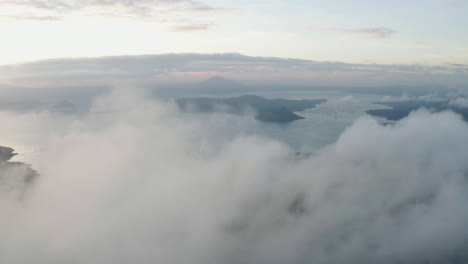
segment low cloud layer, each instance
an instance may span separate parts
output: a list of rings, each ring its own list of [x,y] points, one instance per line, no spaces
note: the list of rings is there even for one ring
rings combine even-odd
[[[90,114],[82,118],[62,117],[47,113],[22,115],[2,113],[0,117],[1,124],[10,124],[0,134],[4,138],[24,136],[23,140],[34,141],[44,147],[34,166],[41,174],[40,179],[28,193],[25,201],[2,200],[0,214],[0,262],[12,264],[91,263],[175,263],[256,263],[463,263],[467,261],[468,181],[468,125],[457,115],[450,113],[431,114],[425,111],[417,112],[394,126],[383,126],[368,117],[360,119],[345,131],[336,143],[305,159],[295,160],[290,158],[291,149],[278,142],[264,138],[239,136],[232,140],[213,140],[226,133],[201,126],[195,119],[186,119],[170,105],[155,103],[125,91],[97,99]],[[43,123],[48,123],[48,129],[39,129]]]
[[[374,64],[357,64],[263,57],[254,57],[231,53],[225,54],[174,54],[88,58],[46,60],[22,64],[0,66],[0,83],[8,86],[42,87],[91,86],[108,85],[112,86],[124,84],[157,86],[159,84],[193,82],[199,82],[215,75],[220,75],[246,83],[271,84],[332,85],[344,86],[397,85],[419,85],[466,88],[468,81],[468,69],[464,66],[450,64],[438,66],[406,65]]]

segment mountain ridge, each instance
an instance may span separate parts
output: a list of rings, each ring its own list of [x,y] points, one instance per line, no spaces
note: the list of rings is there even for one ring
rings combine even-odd
[[[238,97],[222,98],[210,98],[206,97],[190,98],[185,98],[177,99],[176,103],[180,110],[184,112],[214,113],[219,112],[239,115],[243,115],[247,113],[252,109],[255,113],[255,119],[267,122],[282,123],[286,123],[306,118],[292,112],[302,111],[306,109],[313,108],[317,105],[326,102],[326,99],[310,100],[298,100],[276,99],[268,99],[255,95],[250,95],[246,94]]]

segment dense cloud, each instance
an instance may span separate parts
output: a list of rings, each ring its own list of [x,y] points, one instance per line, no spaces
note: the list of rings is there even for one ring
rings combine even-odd
[[[336,143],[309,157],[302,159],[291,158],[290,149],[282,144],[265,138],[239,136],[232,140],[222,140],[225,131],[215,131],[177,113],[171,105],[155,103],[123,91],[97,100],[89,115],[82,118],[66,118],[46,113],[33,115],[1,114],[0,121],[9,125],[9,131],[0,132],[2,136],[12,137],[26,128],[48,122],[54,133],[38,128],[34,134],[26,133],[23,138],[40,144],[42,151],[34,165],[42,175],[25,200],[4,202],[0,211],[0,262],[12,264],[95,263],[204,263],[462,263],[467,261],[468,181],[468,125],[458,116],[451,113],[431,114],[425,111],[415,113],[393,126],[382,126],[370,118],[362,118],[346,130]]]

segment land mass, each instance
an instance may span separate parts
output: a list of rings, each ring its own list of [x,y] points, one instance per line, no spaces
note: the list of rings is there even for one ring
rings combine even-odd
[[[13,162],[9,160],[16,155],[17,155],[12,148],[0,146],[0,182],[3,182],[0,186],[0,192],[4,193],[5,192],[12,194],[21,195],[26,191],[28,186],[30,186],[39,175],[36,171],[32,169],[30,165],[20,162]]]
[[[247,114],[251,112],[255,113],[255,118],[260,121],[280,123],[286,123],[305,118],[292,112],[302,111],[306,109],[313,108],[322,103],[326,102],[326,99],[310,100],[298,100],[276,99],[266,99],[262,97],[253,95],[243,95],[243,96],[228,98],[189,98],[177,99],[176,102],[178,106],[182,111],[189,112],[211,113],[218,112],[242,115]]]
[[[397,121],[408,116],[411,112],[417,110],[421,108],[426,108],[433,112],[452,111],[459,114],[463,117],[465,121],[468,121],[468,108],[462,108],[456,107],[450,104],[448,100],[440,101],[428,101],[414,100],[412,101],[402,101],[380,102],[374,102],[377,104],[385,105],[393,108],[390,109],[376,109],[365,111],[369,114],[373,116],[383,117],[388,120]]]

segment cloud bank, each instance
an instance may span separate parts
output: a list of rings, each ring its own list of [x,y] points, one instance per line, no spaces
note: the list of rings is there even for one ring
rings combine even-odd
[[[34,167],[41,173],[40,179],[28,193],[25,201],[2,200],[0,214],[0,262],[13,264],[40,263],[114,263],[204,263],[298,263],[462,263],[467,261],[468,181],[468,125],[458,116],[452,113],[431,114],[425,111],[417,112],[394,126],[381,126],[371,118],[362,118],[346,130],[337,141],[317,154],[301,160],[290,160],[290,149],[282,144],[265,138],[238,136],[233,140],[215,140],[225,133],[204,127],[194,119],[185,119],[169,105],[149,101],[133,94],[118,92],[97,100],[89,115],[82,118],[64,118],[46,113],[22,115],[2,113],[0,121],[10,129],[0,131],[2,138],[16,136],[27,127],[36,132],[24,134],[24,139],[35,140],[44,147]],[[47,130],[34,129],[33,124],[41,125],[43,119],[50,124]]]
[[[46,60],[22,64],[0,66],[0,84],[15,86],[37,87],[66,86],[85,86],[130,84],[135,85],[154,85],[172,83],[199,82],[215,75],[220,75],[246,83],[267,84],[335,85],[343,86],[402,85],[420,85],[465,88],[468,84],[468,67],[451,64],[437,66],[370,64],[358,64],[264,57],[254,57],[233,53],[223,54],[172,54],[91,58],[60,59]]]

